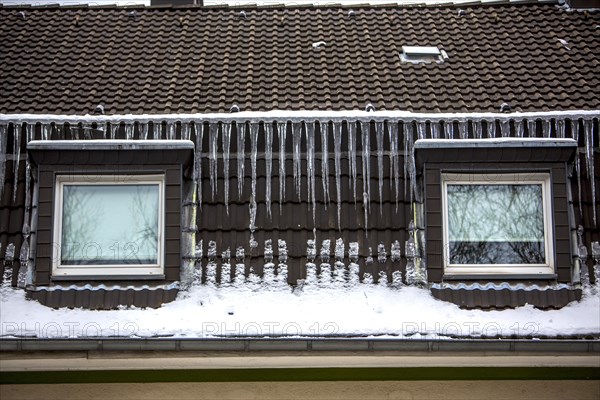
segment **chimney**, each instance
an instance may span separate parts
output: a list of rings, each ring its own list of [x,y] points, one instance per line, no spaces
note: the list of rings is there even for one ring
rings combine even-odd
[[[151,6],[171,6],[192,5],[196,5],[203,6],[203,0],[151,0]]]

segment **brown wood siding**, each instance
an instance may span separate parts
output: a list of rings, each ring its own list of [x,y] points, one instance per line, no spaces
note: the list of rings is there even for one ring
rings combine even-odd
[[[443,277],[443,230],[440,223],[442,210],[441,201],[441,173],[446,172],[471,173],[483,173],[487,172],[498,173],[506,172],[510,173],[540,171],[550,173],[553,194],[565,193],[566,179],[565,163],[523,162],[516,162],[512,161],[508,163],[497,163],[433,162],[425,164],[425,193],[427,258],[426,259],[429,281],[434,282],[441,282]],[[551,199],[553,212],[554,247],[555,269],[559,282],[570,282],[572,261],[570,231],[568,221],[568,198],[564,196],[555,196]],[[544,153],[541,157],[536,155],[535,159],[544,159],[549,157]],[[509,154],[510,159],[517,159],[515,155]],[[503,158],[507,153],[501,149]],[[492,153],[483,152],[492,157]],[[518,275],[510,278],[518,279]]]

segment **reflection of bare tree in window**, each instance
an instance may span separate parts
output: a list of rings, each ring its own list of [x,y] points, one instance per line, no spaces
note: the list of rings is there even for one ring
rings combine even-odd
[[[543,263],[545,259],[543,217],[541,185],[457,185],[448,185],[448,208],[449,242],[451,263],[460,264],[532,264]]]
[[[131,262],[135,259],[137,263],[152,263],[156,262],[156,258],[158,242],[158,218],[159,214],[157,196],[156,185],[137,185],[130,208],[135,224],[134,236],[124,243],[124,251],[123,258],[125,262]]]
[[[89,191],[82,190],[82,186],[77,186],[65,185],[63,188],[63,200],[61,244],[61,264],[76,264],[83,263],[87,255],[82,253],[84,247],[93,242],[92,231],[92,227],[97,225],[103,212],[103,204],[91,204],[93,197]]]

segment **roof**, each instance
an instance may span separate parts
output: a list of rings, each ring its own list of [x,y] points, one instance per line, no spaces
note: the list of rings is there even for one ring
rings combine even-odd
[[[165,7],[46,7],[40,8],[0,7],[0,52],[7,61],[0,65],[0,113],[88,114],[102,103],[106,114],[183,113],[228,112],[234,103],[244,111],[287,110],[334,110],[363,109],[369,101],[379,110],[406,110],[418,112],[455,112],[498,111],[504,101],[515,111],[571,110],[599,109],[600,63],[600,12],[592,10],[580,12],[549,3],[460,6],[396,6],[232,8]],[[400,60],[401,46],[436,46],[447,53],[448,59],[440,63],[409,63]]]

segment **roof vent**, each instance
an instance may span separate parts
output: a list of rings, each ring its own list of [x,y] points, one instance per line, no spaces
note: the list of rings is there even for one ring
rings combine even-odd
[[[349,16],[347,17],[354,18],[356,17],[356,12],[353,10],[349,10],[347,15]]]
[[[237,104],[233,104],[230,109],[231,114],[232,113],[235,113],[240,112],[240,108]]]
[[[245,11],[240,11],[238,15],[240,18],[245,19],[247,18],[247,15]]]
[[[17,17],[23,20],[27,19],[25,18],[27,17],[25,12],[24,11],[20,11],[16,14],[17,16]]]
[[[448,59],[446,52],[442,53],[438,47],[432,46],[402,46],[402,53],[400,53],[400,58],[402,62],[415,63],[430,63],[432,62],[441,63]]]
[[[101,104],[99,104],[95,107],[94,112],[96,114],[104,114],[104,106]]]
[[[504,102],[500,105],[500,112],[506,112],[510,113],[511,111],[511,107],[508,103]]]
[[[365,111],[368,112],[374,112],[375,110],[375,106],[370,102],[368,102],[365,107]]]

